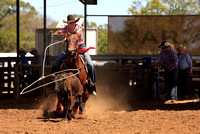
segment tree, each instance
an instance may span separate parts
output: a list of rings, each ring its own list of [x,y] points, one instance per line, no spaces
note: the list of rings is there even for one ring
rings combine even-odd
[[[107,37],[108,37],[107,34],[108,32],[107,27],[108,27],[105,23],[104,27],[103,25],[98,26],[98,54],[100,55],[104,55],[108,53],[108,51],[107,44],[108,46]]]
[[[107,46],[107,30],[108,32],[107,27],[107,25],[99,25],[99,26],[94,22],[87,22],[87,27],[90,28],[97,28],[98,34],[98,49],[97,47],[98,54],[103,55],[108,53]],[[75,15],[77,14],[73,15],[76,17],[83,18],[83,16],[81,15]]]
[[[107,29],[107,25],[105,24],[106,25],[102,25],[96,26],[98,25],[94,22],[90,22],[92,23],[88,23],[88,27],[91,28],[97,28],[98,34],[98,46],[97,50],[99,55],[103,55],[108,53],[107,46],[107,34],[108,30]]]
[[[146,0],[146,6],[143,6],[141,2],[138,0],[134,0],[131,6],[131,8],[128,8],[128,13],[134,15],[184,15],[195,14],[199,14],[200,12],[200,4],[196,1],[198,0]]]
[[[0,12],[0,38],[0,52],[16,52],[16,4],[15,0],[3,0],[1,1],[0,1],[2,9]],[[43,27],[43,17],[40,15],[38,13],[29,3],[25,3],[21,1],[20,4],[20,48],[23,48],[28,51],[32,49],[31,48],[35,47],[35,31],[37,27]],[[54,26],[57,24],[52,19],[48,18],[47,19],[47,27],[50,26]]]
[[[0,3],[0,10],[1,8],[0,13],[0,21],[8,15],[15,15],[16,13],[16,7],[17,9],[16,4],[16,0],[1,0]],[[34,7],[29,4],[31,3],[26,3],[22,1],[20,1],[20,10],[30,10],[34,11],[35,9]]]
[[[167,5],[168,9],[168,12],[167,10],[166,14],[173,15],[192,15],[199,14],[200,12],[200,3],[198,3],[198,0],[162,0],[165,5]]]
[[[35,31],[36,27],[42,26],[42,23],[38,23],[40,20],[41,19],[37,17],[38,13],[36,11],[32,11],[26,12],[28,11],[24,11],[20,13],[20,47],[22,47],[27,50],[30,50],[35,44]],[[0,52],[16,52],[16,16],[14,15],[7,15],[0,23],[2,26],[1,30],[0,31]],[[34,23],[33,21],[34,19]]]
[[[142,7],[141,10],[141,14],[144,15],[155,15],[162,14],[167,11],[167,7],[161,4],[160,1],[161,0],[150,0],[152,1],[148,1],[146,7]]]

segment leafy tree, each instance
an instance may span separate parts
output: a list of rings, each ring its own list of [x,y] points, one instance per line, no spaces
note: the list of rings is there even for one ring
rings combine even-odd
[[[22,11],[20,14],[20,48],[22,47],[28,51],[29,50],[35,45],[35,30],[37,27],[41,27],[43,23],[41,23],[42,19],[37,17],[38,13],[36,11],[32,11],[26,12],[28,11]],[[0,52],[16,52],[16,16],[14,15],[7,15],[4,19],[0,21],[0,25],[2,26],[0,30]],[[34,19],[34,23],[33,21]]]
[[[107,34],[108,30],[107,29],[107,25],[99,25],[99,26],[94,22],[87,22],[87,27],[90,28],[97,28],[98,32],[98,46],[97,50],[99,55],[103,55],[108,53],[107,44]],[[83,16],[81,15],[75,15],[73,16],[83,18]]]
[[[162,13],[167,11],[167,7],[162,5],[159,0],[152,0],[148,2],[147,3],[146,7],[142,7],[141,10],[141,14],[144,15],[153,15],[164,14]]]
[[[1,0],[0,3],[0,9],[1,7],[0,14],[0,27],[1,25],[0,34],[0,52],[15,52],[16,50],[16,0]],[[20,47],[22,47],[26,49],[26,47],[24,47],[25,42],[29,42],[27,43],[27,47],[29,45],[31,48],[33,42],[32,39],[30,38],[35,38],[33,35],[33,31],[36,31],[32,29],[31,30],[31,26],[27,26],[27,22],[31,19],[28,18],[32,16],[31,15],[35,16],[37,13],[35,10],[35,8],[28,3],[26,3],[22,1],[20,1],[20,10],[24,10],[20,13],[20,35],[21,43]],[[29,22],[28,25],[32,24],[34,24]],[[32,31],[32,32],[29,31],[33,30]]]
[[[98,26],[98,54],[100,55],[104,55],[108,53],[107,43],[108,45],[107,40],[108,35],[107,34],[108,32],[107,27],[108,27],[105,23],[104,27],[103,25]]]
[[[3,8],[0,12],[0,38],[0,52],[16,52],[16,14],[15,12],[16,8],[16,4],[15,0],[2,0],[0,3],[3,3],[4,5],[4,10]],[[20,2],[20,8],[21,6],[20,15],[20,48],[23,48],[28,51],[32,48],[35,47],[35,31],[37,27],[43,27],[43,16],[39,15],[37,11],[35,11],[34,7],[33,7],[28,3]],[[56,23],[52,19],[48,18],[47,19],[47,27],[50,26],[54,26],[55,28]],[[7,9],[6,7],[7,5]],[[7,15],[6,13],[7,11]]]
[[[199,14],[200,12],[200,4],[196,1],[198,0],[146,0],[146,6],[143,6],[141,2],[138,0],[134,0],[130,8],[128,8],[128,13],[134,15],[182,15],[195,14]]]
[[[8,15],[12,15],[16,14],[16,7],[17,9],[16,4],[16,0],[1,0],[0,3],[0,10],[1,8],[0,13],[0,21]],[[22,1],[20,1],[20,7],[21,9],[19,10],[30,10],[34,11],[35,9],[34,7],[29,4],[31,3],[26,3]]]
[[[200,12],[200,3],[198,3],[198,0],[162,0],[165,5],[167,5],[168,9],[168,12],[167,10],[166,14],[173,15],[187,15],[192,14],[190,15],[194,14],[192,15],[199,14]]]

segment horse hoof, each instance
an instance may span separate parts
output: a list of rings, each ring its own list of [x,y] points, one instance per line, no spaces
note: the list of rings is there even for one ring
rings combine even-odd
[[[97,94],[94,90],[92,93],[95,97]]]
[[[75,119],[75,116],[71,114],[70,116]]]
[[[79,111],[79,115],[83,115],[83,112]]]
[[[68,119],[66,118],[64,118],[64,121],[68,121]]]

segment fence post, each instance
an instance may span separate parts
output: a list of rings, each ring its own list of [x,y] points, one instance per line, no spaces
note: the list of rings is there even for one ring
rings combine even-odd
[[[11,88],[11,67],[12,69],[11,65],[11,61],[9,57],[8,59],[8,71],[7,69],[8,73],[8,76],[7,74],[8,78],[7,77],[8,81],[8,88],[7,86],[8,90],[8,94],[11,94],[11,90],[10,92]]]
[[[2,98],[2,94],[3,86],[3,78],[4,78],[3,74],[3,70],[4,69],[0,68],[0,100]]]
[[[14,76],[15,74],[14,81],[14,97],[15,99],[19,99],[19,93],[20,95],[19,91],[20,89],[19,80],[19,68],[18,70],[19,67],[18,66],[20,65],[16,64],[14,66]]]

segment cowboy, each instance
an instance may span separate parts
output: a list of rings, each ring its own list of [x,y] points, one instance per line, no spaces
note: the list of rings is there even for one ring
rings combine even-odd
[[[186,47],[181,44],[182,45],[180,45],[176,48],[178,52],[177,54],[178,60],[178,85],[180,92],[181,97],[183,97],[183,99],[187,99],[188,97],[189,86],[190,80],[190,74],[192,74],[192,60],[189,54],[185,52],[184,52],[186,48]]]
[[[85,49],[86,45],[85,47],[84,41],[82,35],[82,26],[79,26],[79,25],[75,23],[78,22],[80,18],[74,19],[76,18],[72,15],[68,15],[67,17],[67,21],[62,20],[64,21],[62,22],[69,24],[67,25],[61,30],[56,31],[55,34],[58,34],[59,36],[64,35],[67,37],[68,37],[68,33],[74,34],[75,32],[79,37],[79,49]],[[94,65],[90,56],[88,52],[87,51],[83,53],[86,61],[87,62],[89,66],[88,71],[89,74],[88,74],[91,78],[94,89],[96,90],[95,83],[95,70]],[[60,70],[60,67],[64,59],[65,61],[66,57],[66,54],[64,53],[67,53],[67,50],[66,50],[58,56],[54,62],[54,64],[53,64],[51,72],[53,73]],[[93,94],[96,94],[94,91]]]
[[[30,52],[30,53],[35,57],[31,58],[31,64],[34,65],[31,67],[32,75],[32,82],[36,80],[40,77],[41,73],[40,72],[41,68],[38,66],[34,66],[35,65],[42,65],[43,61],[43,57],[39,54],[37,49],[33,48],[32,48]],[[37,82],[36,86],[38,84]]]
[[[154,66],[163,66],[164,70],[165,69],[164,73],[165,83],[166,90],[168,91],[168,99],[171,99],[171,102],[173,102],[177,100],[177,86],[176,82],[177,74],[178,60],[177,55],[174,49],[174,45],[169,42],[165,41],[162,41],[160,46],[157,46],[162,49],[162,50],[159,55],[157,60],[151,65]]]
[[[41,55],[39,55],[38,50],[34,48],[32,48],[30,52],[30,53],[35,57],[31,59],[31,64],[37,64],[42,65],[43,61],[43,59]]]
[[[23,64],[27,64],[28,65],[29,64],[27,59],[25,55],[26,55],[27,52],[22,48],[20,48],[19,51],[20,58],[20,62],[19,63]],[[22,66],[22,70],[21,70],[23,74],[29,74],[30,72],[30,68],[27,66]]]

